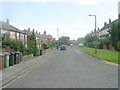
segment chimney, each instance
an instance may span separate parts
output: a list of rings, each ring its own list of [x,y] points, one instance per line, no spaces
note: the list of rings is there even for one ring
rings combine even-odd
[[[98,26],[98,30],[99,32],[99,28]]]
[[[46,31],[44,31],[45,36],[46,35]]]
[[[34,33],[34,28],[33,31]]]
[[[8,20],[7,18],[6,23],[9,24],[9,19]]]
[[[36,31],[36,34],[38,34],[38,31]]]
[[[109,19],[109,23],[111,23],[111,19]]]
[[[40,31],[39,34],[40,36]]]
[[[108,24],[105,22],[104,25],[105,26]]]
[[[30,31],[30,28],[28,28],[28,31]]]

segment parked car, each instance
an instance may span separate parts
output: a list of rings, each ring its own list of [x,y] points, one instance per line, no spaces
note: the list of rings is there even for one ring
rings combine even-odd
[[[83,47],[83,43],[81,43],[80,42],[79,47]]]
[[[73,47],[73,44],[70,44],[71,47]]]
[[[60,48],[60,50],[66,50],[66,46],[65,45],[61,45]]]

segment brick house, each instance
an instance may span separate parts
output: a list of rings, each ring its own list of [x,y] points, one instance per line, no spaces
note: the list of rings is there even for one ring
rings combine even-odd
[[[28,30],[25,29],[22,31],[26,33],[28,37],[32,34],[32,32],[34,32],[34,34],[35,34],[36,38],[37,47],[40,48],[41,48],[41,43],[42,45],[40,37],[40,31],[39,34],[37,30],[35,33],[34,31],[34,28],[33,31],[31,31],[30,32],[30,28],[28,28]]]
[[[34,30],[33,28],[33,31],[30,31],[30,28],[27,29],[29,30],[23,29],[25,30],[21,30],[9,24],[9,20],[7,20],[7,22],[0,21],[0,29],[1,35],[6,35],[4,34],[9,33],[10,34],[10,38],[14,40],[18,40],[21,41],[27,48],[28,39],[27,41],[28,38],[32,33],[33,32],[35,33],[36,39],[38,49],[39,48],[41,48],[42,43],[52,42],[53,41],[53,37],[51,35],[47,35],[45,30],[44,32],[41,36],[40,31],[38,34],[38,31],[34,32]]]

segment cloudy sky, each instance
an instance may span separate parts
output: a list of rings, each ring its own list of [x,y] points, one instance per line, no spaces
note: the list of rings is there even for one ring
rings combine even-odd
[[[2,21],[6,21],[7,17],[9,19],[10,23],[11,24],[16,27],[22,30],[27,28],[30,27],[32,31],[33,28],[34,30],[43,33],[44,30],[48,32],[46,33],[49,34],[53,35],[53,37],[57,38],[57,27],[59,30],[59,36],[68,36],[72,39],[76,39],[80,37],[83,37],[88,33],[94,30],[94,17],[87,16],[90,14],[93,14],[97,16],[97,27],[102,28],[104,25],[105,20],[108,24],[109,20],[110,17],[112,21],[118,18],[118,1],[120,0],[1,0],[0,7],[0,13],[0,18]]]

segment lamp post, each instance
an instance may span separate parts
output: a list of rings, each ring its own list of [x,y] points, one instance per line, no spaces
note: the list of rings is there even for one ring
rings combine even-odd
[[[96,22],[97,24],[96,15],[91,15],[91,14],[88,16],[94,16],[95,18],[95,38],[96,36],[95,43],[95,54],[97,54],[97,34],[96,29],[97,25]]]
[[[58,44],[57,48],[59,49],[60,42],[59,41],[59,31],[57,27],[57,32]]]

